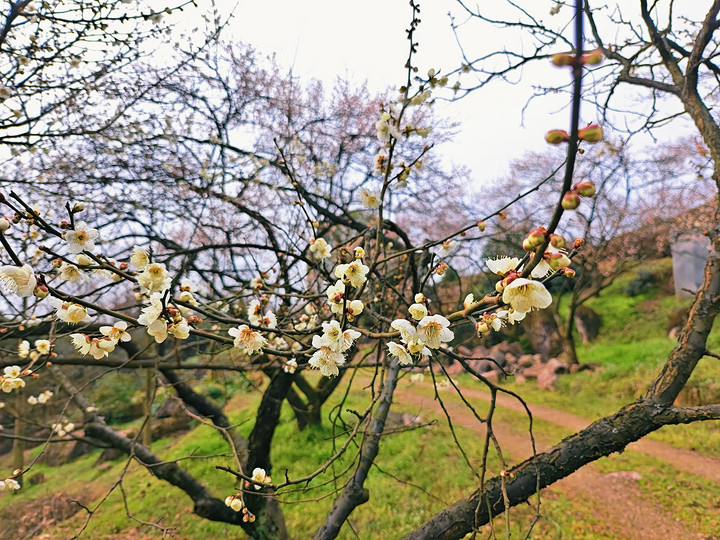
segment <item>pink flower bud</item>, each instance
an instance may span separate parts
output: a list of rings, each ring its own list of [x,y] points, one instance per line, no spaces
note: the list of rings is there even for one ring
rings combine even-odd
[[[566,268],[562,268],[562,271],[565,276],[569,278],[573,278],[575,275],[575,270],[572,269],[568,267],[564,267]]]
[[[556,145],[564,142],[568,142],[570,138],[569,134],[565,130],[556,129],[548,131],[545,135],[545,140],[550,144]]]
[[[596,124],[592,124],[588,126],[579,130],[578,133],[578,138],[587,142],[592,143],[598,142],[603,139],[603,135],[602,128]]]
[[[558,270],[567,267],[571,264],[571,260],[564,254],[559,252],[553,253],[545,252],[544,257],[549,265],[553,270]]]
[[[572,190],[566,193],[563,197],[561,204],[564,210],[573,210],[579,207],[580,201],[580,196],[576,191]]]
[[[584,181],[577,184],[574,189],[583,197],[593,197],[596,193],[596,187],[593,181]]]
[[[483,334],[488,332],[489,331],[489,327],[487,323],[483,321],[481,321],[476,323],[476,330],[479,334]]]
[[[543,227],[538,227],[538,228],[531,230],[523,241],[522,244],[523,249],[527,251],[533,251],[545,241],[546,237],[547,230]]]
[[[33,292],[34,296],[40,299],[42,299],[48,296],[49,292],[48,288],[44,285],[37,285],[34,290]]]
[[[573,249],[577,250],[581,248],[585,245],[585,239],[583,238],[579,238],[575,240],[573,244]]]
[[[565,238],[561,236],[553,233],[554,234],[550,234],[550,244],[554,247],[560,249],[565,248],[566,244]]]

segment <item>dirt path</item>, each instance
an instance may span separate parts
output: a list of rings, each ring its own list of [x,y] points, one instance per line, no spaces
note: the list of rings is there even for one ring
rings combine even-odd
[[[561,492],[563,497],[582,499],[585,507],[592,508],[593,518],[603,521],[605,537],[632,540],[666,540],[699,538],[697,534],[653,503],[644,499],[634,480],[626,475],[598,473],[590,464],[572,475],[554,484],[548,489],[554,492]],[[529,436],[497,421],[494,425],[494,431],[512,463],[517,463],[533,455]],[[434,399],[413,393],[410,387],[396,389],[395,402],[411,408],[412,412],[430,410],[442,418],[444,414]],[[532,412],[539,418],[574,429],[582,429],[590,422],[577,416],[545,407],[530,406]],[[481,436],[485,436],[485,428],[477,421],[463,404],[447,398],[445,404],[454,424],[473,430]],[[489,395],[477,391],[463,390],[466,397],[473,400],[489,401]],[[520,403],[504,397],[499,402],[500,406],[515,410],[514,405],[524,412]],[[536,435],[537,451],[543,451],[552,445],[552,441]],[[664,446],[668,446],[654,441],[647,441]]]
[[[677,449],[665,443],[648,439],[644,439],[630,444],[626,448],[646,454],[661,460],[680,470],[701,476],[720,484],[720,460],[706,457],[689,450]],[[533,404],[528,404],[533,417],[577,431],[585,428],[592,422],[575,414],[545,406]],[[522,404],[514,398],[505,394],[499,394],[497,404],[503,408],[518,412],[525,413]],[[463,394],[470,400],[479,400],[490,403],[490,393],[462,388]]]

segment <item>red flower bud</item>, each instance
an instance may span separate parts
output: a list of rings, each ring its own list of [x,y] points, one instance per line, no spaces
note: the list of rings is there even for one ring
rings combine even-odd
[[[574,270],[569,267],[566,267],[561,270],[565,276],[569,278],[573,278],[575,275],[575,270]]]
[[[550,144],[558,145],[564,142],[568,142],[570,138],[569,134],[565,130],[556,129],[548,131],[545,135],[545,140]]]
[[[577,250],[581,248],[585,245],[585,239],[583,238],[579,238],[575,240],[573,244],[573,249]]]
[[[572,190],[565,193],[561,203],[564,210],[572,210],[577,209],[580,203],[580,199],[579,195],[576,191]]]

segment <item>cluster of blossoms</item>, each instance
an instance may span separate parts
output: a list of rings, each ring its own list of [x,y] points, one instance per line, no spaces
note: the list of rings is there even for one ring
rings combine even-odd
[[[234,511],[244,513],[242,518],[244,522],[255,522],[255,516],[248,510],[243,501],[241,493],[236,493],[225,498],[225,505],[229,507]],[[245,481],[245,488],[248,488],[252,484],[255,490],[260,490],[263,485],[268,485],[271,483],[271,479],[264,469],[260,468],[254,468],[252,476],[252,482],[248,481]]]
[[[312,255],[319,260],[323,260],[330,257],[332,248],[323,238],[317,238],[310,241],[309,250]]]
[[[55,434],[59,437],[64,437],[76,429],[74,423],[64,420],[60,423],[53,424],[52,429]]]
[[[3,392],[8,393],[15,389],[25,387],[25,381],[20,378],[21,371],[20,366],[14,365],[5,367],[1,376],[0,374],[0,388]]]
[[[52,391],[47,390],[36,396],[30,396],[27,398],[27,402],[29,405],[44,404],[48,402],[53,395]]]
[[[238,512],[242,512],[243,516],[242,517],[243,522],[255,522],[255,515],[250,512],[244,504],[241,493],[237,493],[237,494],[226,497],[225,501],[225,505],[232,509],[233,511]]]
[[[296,360],[297,359],[293,358],[283,364],[283,371],[286,373],[290,374],[294,374],[297,369],[298,365]]]
[[[272,329],[276,328],[277,324],[277,319],[275,313],[268,309],[263,316],[262,313],[261,300],[254,299],[249,305],[247,309],[249,322],[253,325],[266,327]]]
[[[441,315],[429,315],[426,304],[428,299],[421,293],[417,293],[415,297],[415,303],[410,306],[408,310],[413,320],[417,321],[416,325],[405,319],[398,319],[391,322],[391,327],[400,333],[401,344],[392,341],[387,344],[389,353],[398,360],[401,365],[412,365],[415,357],[420,355],[429,356],[432,349],[439,349],[443,343],[451,342],[455,334],[449,329],[450,321]]]
[[[113,351],[119,342],[127,342],[131,340],[131,336],[127,331],[127,323],[124,321],[118,321],[112,326],[100,326],[100,332],[103,337],[92,337],[84,334],[76,333],[70,335],[71,341],[73,345],[80,354],[85,355],[89,354],[98,359],[108,356],[109,353]]]
[[[14,478],[9,478],[4,480],[0,480],[0,492],[5,490],[10,491],[15,491],[21,488],[20,484]]]
[[[299,321],[294,324],[294,328],[299,331],[303,331],[312,328],[316,327],[318,324],[318,317],[316,312],[316,308],[311,304],[307,304],[304,308],[304,313],[299,316]]]
[[[395,104],[391,104],[390,110],[382,113],[379,120],[376,122],[375,126],[377,133],[377,137],[380,142],[386,144],[390,143],[391,138],[399,139],[401,135],[401,132],[398,126],[399,120],[399,113]]]
[[[29,357],[34,362],[42,356],[51,354],[51,341],[44,339],[39,339],[34,342],[34,349],[31,349],[30,344],[27,340],[22,340],[18,346],[18,356],[21,358],[25,358]]]
[[[359,299],[348,301],[346,295],[348,286],[359,288],[366,282],[369,269],[362,261],[364,254],[364,250],[358,247],[355,251],[356,259],[350,263],[337,265],[334,270],[335,277],[339,278],[336,283],[328,287],[326,294],[332,313],[339,315],[345,314],[346,318],[350,321],[362,313],[364,306],[363,302]]]
[[[317,349],[311,357],[308,363],[313,367],[320,370],[322,375],[328,377],[339,375],[339,367],[345,363],[346,359],[344,353],[352,347],[356,339],[360,337],[360,332],[350,329],[343,330],[339,322],[335,320],[322,322],[323,334],[314,336],[312,342],[313,347]]]

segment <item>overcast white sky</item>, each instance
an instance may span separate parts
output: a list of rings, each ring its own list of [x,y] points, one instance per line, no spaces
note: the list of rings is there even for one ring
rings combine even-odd
[[[407,0],[365,0],[357,3],[344,0],[217,0],[222,11],[237,5],[231,27],[232,38],[254,45],[263,54],[276,54],[278,62],[302,78],[318,78],[331,85],[337,76],[360,82],[366,81],[372,90],[380,91],[386,88],[396,88],[404,82],[408,43],[404,30],[409,26],[411,11]],[[544,134],[548,129],[569,127],[568,97],[558,96],[533,103],[523,117],[522,109],[530,94],[533,81],[543,84],[569,75],[566,70],[560,70],[548,63],[524,71],[521,83],[514,85],[498,83],[456,103],[438,102],[435,107],[438,113],[461,122],[461,131],[454,142],[446,144],[439,151],[452,162],[470,167],[475,186],[500,177],[508,173],[508,162],[528,151],[545,149]],[[453,11],[459,23],[464,18],[455,0],[421,0],[421,24],[417,35],[420,45],[416,64],[423,70],[433,67],[448,70],[461,65],[460,51],[452,31],[448,12]],[[476,23],[463,39],[468,47],[468,40],[499,47],[518,37],[510,30],[481,32]],[[585,106],[581,120],[584,124],[595,120],[595,111]],[[532,0],[533,6],[549,10],[555,4],[547,0]]]

